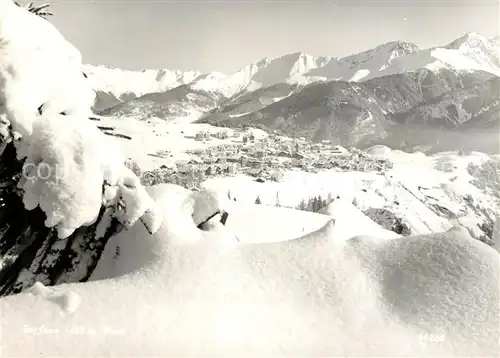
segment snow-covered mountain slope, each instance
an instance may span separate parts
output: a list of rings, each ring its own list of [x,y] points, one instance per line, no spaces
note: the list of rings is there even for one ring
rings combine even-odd
[[[207,142],[197,141],[195,137],[197,133],[210,131],[214,133],[225,131],[232,135],[234,131],[230,129],[218,128],[214,128],[204,124],[194,124],[187,120],[175,121],[167,122],[161,119],[155,118],[144,121],[139,121],[134,118],[130,118],[101,117],[100,121],[97,122],[100,126],[112,128],[114,132],[130,137],[130,139],[119,137],[109,137],[115,144],[119,146],[126,156],[132,158],[139,163],[140,167],[145,170],[163,165],[171,165],[176,160],[181,160],[191,158],[185,152],[189,150],[203,149],[221,144],[232,143],[231,139],[226,139],[222,140],[215,138]]]
[[[468,156],[460,156],[457,152],[443,153],[427,156],[422,153],[410,154],[380,146],[368,149],[368,154],[391,160],[394,164],[394,168],[382,174],[374,172],[340,172],[333,170],[321,171],[315,174],[296,171],[286,172],[282,183],[273,182],[259,183],[251,178],[242,176],[210,179],[203,186],[219,192],[221,196],[229,192],[239,202],[254,203],[258,196],[263,205],[275,206],[278,197],[281,206],[296,208],[302,200],[321,195],[324,199],[331,195],[334,199],[332,210],[338,214],[352,212],[349,217],[358,215],[348,204],[355,203],[356,208],[365,213],[371,209],[383,209],[402,221],[410,230],[411,234],[426,234],[439,232],[449,229],[458,223],[468,228],[476,239],[489,235],[487,227],[491,227],[500,213],[500,180],[495,170],[500,164],[495,158],[479,153],[474,153]],[[362,227],[372,227],[366,221]]]
[[[337,240],[336,224],[330,221],[312,233],[284,242],[244,244],[229,240],[232,233],[226,230],[215,232],[199,232],[190,220],[189,211],[182,210],[182,193],[170,187],[154,188],[152,195],[165,212],[162,229],[152,236],[139,225],[110,239],[91,282],[50,287],[37,284],[28,292],[2,299],[3,354],[31,356],[40,352],[52,356],[70,356],[78,349],[79,354],[92,356],[131,355],[191,356],[196,355],[239,356],[288,355],[327,356],[348,355],[488,356],[497,353],[499,328],[498,316],[500,255],[494,249],[469,237],[465,231],[456,229],[446,233],[390,240],[368,236],[359,237],[347,241]],[[285,218],[280,218],[268,229],[280,233]],[[274,208],[273,217],[288,216],[289,210]],[[75,343],[75,333],[86,339]],[[243,231],[252,230],[248,224]],[[254,213],[261,209],[254,205]]]
[[[99,91],[101,90],[95,90],[95,94],[96,94],[94,103],[92,107],[93,112],[98,113],[103,110],[113,107],[127,101],[133,100],[138,97],[134,93],[128,92],[117,97],[113,93],[109,92]]]
[[[490,67],[494,72],[500,65],[500,48],[499,35],[490,39],[487,39],[476,33],[468,33],[444,47],[444,48],[457,50],[465,56],[475,62],[478,66],[485,67]]]
[[[499,117],[494,115],[499,93],[497,77],[487,72],[480,71],[461,73],[450,70],[420,70],[415,72],[375,78],[362,83],[353,83],[337,81],[311,84],[297,89],[287,97],[264,107],[258,101],[237,103],[235,107],[227,104],[219,112],[215,111],[202,117],[201,122],[229,127],[256,126],[269,131],[276,130],[286,136],[304,137],[313,141],[332,140],[340,144],[362,146],[379,143],[399,146],[415,139],[412,128],[422,130],[440,128],[454,131],[458,125],[476,118],[469,127],[482,129],[481,121],[497,123]],[[419,135],[420,145],[437,145],[436,137],[427,135]],[[478,147],[489,152],[496,151],[497,145],[484,147],[480,142]],[[245,114],[237,117],[231,116],[227,109]],[[443,144],[434,150],[449,150],[456,147],[447,147]],[[248,109],[254,109],[253,113],[248,113]]]
[[[206,92],[210,95],[217,97],[223,96],[226,94],[220,82],[227,77],[219,72],[213,72],[205,74],[195,71],[191,71],[169,70],[165,69],[136,71],[124,70],[107,66],[100,66],[84,65],[83,72],[96,92],[97,96],[93,109],[97,112],[116,106],[122,108],[121,104],[126,102],[125,107],[129,107],[140,106],[141,101],[128,103],[127,102],[149,94],[167,92],[178,87],[189,88],[193,93],[202,92]],[[191,108],[187,111],[195,111],[195,108]],[[209,105],[208,109],[204,108],[204,112],[211,108]],[[129,109],[133,112],[135,109]],[[171,105],[175,106],[175,102]]]
[[[224,113],[205,117],[199,122],[228,127],[237,128],[247,125],[261,128],[268,131],[277,131],[281,134],[292,137],[304,137],[311,141],[334,140],[339,144],[348,146],[385,137],[384,115],[376,100],[371,100],[373,94],[366,91],[363,87],[344,82],[328,82],[324,83],[314,83],[307,86],[287,97],[252,113],[234,117]]]
[[[379,77],[425,69],[436,71],[444,69],[459,71],[486,71],[496,75],[500,75],[499,46],[498,42],[494,39],[489,40],[477,34],[469,33],[445,46],[426,49],[419,49],[415,44],[399,41],[387,43],[370,50],[333,61],[324,66],[310,71],[306,75],[323,77],[329,80],[338,80],[359,82]]]
[[[445,69],[457,71],[485,71],[500,76],[500,68],[499,55],[500,47],[494,39],[489,40],[477,34],[468,33],[449,44],[428,49],[420,49],[414,44],[402,42],[392,42],[362,53],[344,58],[340,60],[338,66],[329,65],[329,68],[315,70],[310,73],[316,75],[321,75],[322,70],[325,77],[332,79],[338,79],[350,81],[365,81],[373,78],[415,71],[421,69],[427,69],[435,71]]]
[[[100,91],[112,94],[118,98],[128,94],[132,94],[136,96],[141,96],[148,93],[167,91],[180,85],[192,82],[202,74],[196,71],[185,71],[161,69],[157,70],[130,71],[101,65],[97,66],[89,65],[84,65],[82,69],[92,86],[96,91]]]
[[[101,115],[119,117],[131,117],[140,120],[144,120],[154,118],[160,118],[167,121],[176,120],[194,121],[199,119],[205,113],[217,107],[223,97],[219,94],[212,91],[208,92],[201,89],[202,86],[181,85],[170,90],[161,92],[149,93],[139,97],[116,105],[97,112]]]
[[[269,87],[262,88],[249,92],[244,92],[239,95],[220,103],[219,107],[212,112],[217,114],[219,116],[226,116],[226,118],[238,117],[246,114],[254,112],[289,96],[303,87],[297,84],[280,83]],[[213,113],[209,112],[203,117],[208,118]]]
[[[224,82],[233,87],[233,94],[245,89],[251,91],[259,88],[271,86],[278,83],[295,83],[304,85],[313,82],[335,80],[353,82],[362,82],[374,78],[426,69],[436,71],[443,69],[458,71],[486,71],[496,75],[500,75],[500,64],[498,55],[500,47],[495,39],[489,40],[474,33],[469,33],[445,46],[428,49],[419,49],[417,45],[408,42],[398,41],[390,42],[365,51],[342,58],[328,57],[318,57],[303,53],[295,53],[272,59],[266,58],[245,67],[236,73],[228,77]]]
[[[139,96],[153,92],[162,92],[184,84],[189,84],[193,90],[200,90],[229,98],[279,84],[287,84],[303,86],[313,82],[333,81],[362,82],[375,78],[423,70],[437,71],[444,70],[459,72],[483,71],[500,76],[500,43],[495,39],[489,40],[471,32],[445,46],[428,49],[420,49],[414,44],[401,41],[390,42],[369,50],[342,58],[313,56],[305,53],[294,53],[275,58],[266,58],[246,66],[235,73],[226,76],[216,72],[205,74],[193,71],[184,72],[167,70],[127,71],[102,67],[88,66],[83,70],[90,78],[91,82],[98,93],[114,96],[119,101],[123,101],[124,96]],[[105,102],[103,99],[97,108],[102,109]]]
[[[383,71],[393,63],[399,57],[416,52],[419,50],[415,44],[398,41],[387,43],[366,51],[339,59],[330,61],[326,65],[316,69],[313,69],[306,74],[309,76],[316,76],[323,77],[328,80],[337,80],[358,82],[379,76],[380,72]]]
[[[477,122],[500,124],[498,113],[500,102],[500,77],[496,77],[471,86],[450,91],[430,101],[415,106],[408,111],[398,113],[394,118],[398,121],[405,123],[417,124],[422,123],[433,126],[443,126],[454,127],[462,125],[472,128],[480,124]]]
[[[295,83],[304,84],[316,80],[313,78],[308,80],[303,76],[315,68],[322,67],[332,59],[325,57],[317,57],[302,53],[294,53],[275,58],[265,58],[259,61],[246,66],[237,72],[229,76],[223,83],[231,90],[228,90],[234,94],[244,91],[253,91],[260,88],[272,86],[279,83]]]
[[[106,93],[113,94],[119,101],[125,95],[131,96],[130,92],[138,96],[154,92],[163,92],[171,90],[178,86],[185,85],[184,88],[195,95],[200,92],[205,93],[216,98],[229,98],[278,84],[290,82],[302,84],[306,84],[314,81],[314,79],[304,80],[302,74],[323,64],[327,58],[317,58],[301,53],[296,53],[273,59],[265,59],[245,67],[239,71],[229,76],[214,72],[209,74],[189,73],[185,76],[175,72],[176,77],[164,75],[163,83],[151,82],[150,76],[152,71],[141,72],[124,71],[124,85],[120,84],[121,70],[115,69],[99,68],[99,71],[106,71],[101,85],[99,82],[94,88],[100,92],[102,98]],[[127,80],[134,84],[138,89],[120,92],[117,90],[120,86],[124,88],[129,86]],[[137,102],[128,102],[122,106],[118,104],[118,108],[129,107],[134,111],[133,107],[140,106]],[[102,99],[98,107],[102,109],[105,102],[116,105],[116,101]],[[99,81],[99,72],[95,71],[89,71]],[[216,106],[204,106],[205,113]],[[270,97],[268,103],[272,103],[278,99]],[[194,105],[189,111],[200,110]],[[167,103],[175,107],[176,103]],[[114,112],[114,109],[109,108],[109,111]],[[112,73],[115,77],[108,75]],[[110,85],[106,88],[108,81]]]
[[[229,97],[233,94],[226,91],[226,89],[222,83],[227,79],[226,75],[219,72],[211,72],[206,74],[202,74],[194,80],[189,83],[189,87],[193,90],[197,90],[201,91],[210,92],[219,95],[224,95],[225,97]]]

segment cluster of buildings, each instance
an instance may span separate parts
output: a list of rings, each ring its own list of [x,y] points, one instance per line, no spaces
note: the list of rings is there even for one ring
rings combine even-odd
[[[229,135],[227,131],[218,131],[214,133],[212,133],[208,131],[200,131],[196,133],[195,138],[196,141],[205,141],[210,140],[213,138],[221,139],[221,140],[229,138]]]
[[[159,168],[144,172],[141,178],[142,183],[148,185],[152,185],[160,183],[171,183],[181,185],[187,188],[197,188],[200,183],[213,176],[230,176],[236,174],[234,165],[218,163],[208,164],[203,164],[196,160],[176,162],[174,166],[169,166],[163,165]]]
[[[359,150],[353,149],[348,150],[331,142],[311,143],[302,138],[297,140],[270,135],[266,138],[257,140],[252,134],[245,133],[242,142],[230,142],[207,148],[186,151],[193,156],[187,161],[179,161],[173,166],[168,168],[164,166],[156,171],[148,173],[149,181],[154,180],[177,183],[189,187],[200,181],[216,176],[229,176],[239,174],[246,174],[257,178],[281,181],[285,170],[296,168],[310,172],[315,172],[319,170],[335,169],[343,171],[382,171],[392,168],[392,163],[387,160],[372,157]],[[223,139],[228,137],[228,133],[224,131],[214,133],[200,132],[196,135],[197,141],[212,137]]]

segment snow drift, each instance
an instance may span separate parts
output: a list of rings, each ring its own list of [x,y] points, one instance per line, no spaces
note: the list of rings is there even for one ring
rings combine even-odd
[[[346,241],[336,241],[335,221],[330,220],[318,230],[293,240],[272,243],[242,244],[228,239],[232,234],[197,231],[188,209],[178,210],[191,194],[176,186],[160,185],[150,191],[164,214],[162,227],[152,236],[140,224],[111,238],[90,283],[55,286],[52,292],[37,286],[33,292],[2,298],[3,353],[7,355],[33,355],[66,356],[75,354],[74,334],[84,337],[85,344],[77,346],[81,356],[250,356],[425,355],[493,355],[498,347],[499,321],[498,273],[500,269],[499,256],[495,250],[469,236],[466,230],[454,229],[446,233],[385,240],[367,236],[358,236]],[[273,208],[275,215],[286,215],[287,209]],[[279,226],[268,229],[279,231]]]
[[[367,216],[352,204],[352,202],[344,198],[336,200],[328,205],[324,213],[336,217],[335,235],[336,240],[347,240],[358,235],[367,235],[384,239],[398,238],[402,236],[383,228]]]

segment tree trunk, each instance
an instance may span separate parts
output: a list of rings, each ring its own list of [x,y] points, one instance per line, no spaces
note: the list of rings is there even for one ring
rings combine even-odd
[[[79,228],[70,237],[63,239],[57,238],[57,230],[45,227],[44,223],[46,216],[40,208],[29,211],[25,209],[22,199],[22,194],[17,187],[17,183],[22,174],[22,161],[17,160],[15,147],[12,143],[8,143],[0,156],[0,297],[22,291],[38,281],[46,285],[53,285],[62,283],[87,281],[95,268],[108,239],[121,229],[121,225],[111,217],[111,209],[101,208],[97,221],[93,225]]]

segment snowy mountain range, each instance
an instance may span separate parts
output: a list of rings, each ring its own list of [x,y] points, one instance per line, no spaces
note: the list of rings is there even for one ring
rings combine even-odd
[[[500,76],[500,47],[498,37],[487,39],[475,33],[469,33],[447,45],[428,49],[420,49],[415,44],[399,41],[390,42],[369,50],[342,58],[313,56],[305,53],[294,53],[275,58],[265,58],[244,67],[235,73],[227,75],[216,72],[205,74],[194,71],[185,72],[166,70],[127,71],[103,66],[85,66],[84,71],[90,78],[96,90],[109,93],[120,99],[126,93],[137,97],[152,92],[163,92],[183,84],[189,84],[193,89],[220,92],[229,98],[242,91],[253,91],[259,88],[268,87],[280,83],[291,83],[304,84],[320,81],[336,81],[359,82],[374,78],[424,69],[436,70],[447,69],[465,72],[479,70],[486,71]]]
[[[444,69],[433,71],[425,69],[413,72],[376,78],[359,83],[337,81],[314,83],[306,86],[279,101],[263,106],[256,99],[249,105],[248,101],[233,100],[228,107],[215,110],[201,118],[200,122],[233,128],[252,126],[290,136],[303,137],[318,142],[322,140],[331,140],[342,145],[364,147],[375,144],[384,144],[399,148],[404,148],[406,142],[415,145],[434,144],[438,150],[452,150],[454,146],[438,146],[436,135],[443,131],[447,133],[453,132],[457,136],[463,135],[461,129],[478,130],[482,128],[489,128],[491,134],[498,126],[499,110],[498,103],[499,94],[498,77],[482,71],[462,73]],[[489,152],[496,149],[497,145],[491,141],[478,143],[464,143],[474,149],[481,149]],[[238,105],[246,112],[252,104],[256,110],[237,115]],[[474,147],[479,144],[487,147]]]
[[[477,34],[469,33],[445,46],[421,50],[414,44],[400,41],[387,43],[361,53],[342,58],[316,57],[302,53],[295,53],[272,59],[266,58],[251,64],[228,76],[218,73],[205,74],[164,70],[136,72],[100,67],[86,66],[84,70],[98,94],[95,109],[99,114],[120,117],[127,116],[139,119],[157,118],[169,120],[199,121],[227,127],[255,126],[289,136],[298,135],[315,141],[332,140],[344,145],[390,144],[399,148],[412,149],[404,146],[416,138],[405,134],[416,130],[427,133],[418,138],[429,138],[427,132],[437,128],[449,131],[498,129],[500,88],[498,80],[500,73],[500,47],[498,37],[489,40]],[[491,141],[476,149],[493,151]],[[427,145],[437,140],[432,136],[432,142],[418,142],[413,145]],[[452,149],[444,144],[436,149],[445,150]]]

